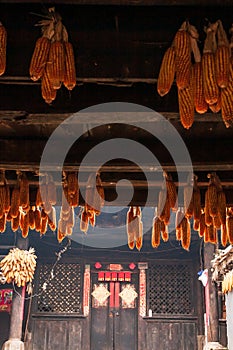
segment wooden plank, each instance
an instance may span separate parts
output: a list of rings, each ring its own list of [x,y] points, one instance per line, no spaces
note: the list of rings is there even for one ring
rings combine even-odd
[[[231,0],[212,0],[211,2],[207,0],[53,0],[53,4],[60,4],[83,5],[105,5],[112,6],[114,5],[127,6],[179,6],[183,5],[187,6],[191,6],[195,5],[200,6],[214,6],[218,5],[227,6],[231,6],[232,4]],[[1,3],[29,3],[33,4],[42,2],[39,0],[1,0]]]

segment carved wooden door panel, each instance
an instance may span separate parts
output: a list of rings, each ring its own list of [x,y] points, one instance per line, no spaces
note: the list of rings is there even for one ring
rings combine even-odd
[[[138,277],[137,273],[133,273],[126,271],[116,272],[103,271],[92,274],[91,313],[91,350],[137,350],[137,335],[138,293]]]

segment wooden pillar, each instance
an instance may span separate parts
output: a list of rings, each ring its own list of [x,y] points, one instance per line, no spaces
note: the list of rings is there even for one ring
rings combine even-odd
[[[9,340],[4,343],[2,350],[23,350],[23,342],[21,341],[22,335],[23,314],[24,308],[24,303],[25,287],[20,287],[15,286],[15,290],[13,293],[12,307],[11,311],[10,328]],[[28,249],[28,238],[26,239],[22,238],[21,232],[17,232],[17,238],[16,247],[20,249],[24,250]]]
[[[207,328],[207,338],[208,342],[219,342],[219,325],[218,304],[218,299],[217,290],[215,284],[212,282],[211,277],[211,260],[213,260],[214,256],[215,249],[215,245],[210,243],[205,243],[204,248],[204,264],[206,269],[208,269],[208,273],[209,277],[208,276],[209,292],[209,301],[210,305],[209,318],[209,324]]]

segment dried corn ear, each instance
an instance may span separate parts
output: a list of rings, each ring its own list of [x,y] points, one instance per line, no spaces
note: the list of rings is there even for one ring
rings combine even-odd
[[[166,242],[167,242],[169,238],[168,227],[169,226],[165,225],[164,221],[161,221],[161,236],[163,241]]]
[[[128,245],[130,249],[134,249],[135,244],[134,237],[134,207],[130,207],[127,213],[126,224],[127,233],[128,241]]]
[[[35,219],[35,228],[37,232],[40,232],[41,228],[41,211],[37,208],[36,208],[34,213]]]
[[[194,102],[192,86],[189,86],[181,90],[178,90],[178,98],[179,110],[180,120],[184,128],[189,129],[192,125],[194,121]]]
[[[17,185],[13,188],[11,196],[11,208],[10,210],[12,218],[16,218],[17,217],[19,212],[20,198],[20,193],[19,188]]]
[[[11,223],[11,228],[13,232],[17,231],[19,227],[20,215],[20,213],[19,210],[17,216],[12,218]]]
[[[6,182],[5,187],[5,193],[4,208],[5,213],[9,213],[8,212],[10,209],[11,200],[10,193],[10,188],[8,184]]]
[[[66,214],[68,214],[70,209],[70,207],[68,201],[68,189],[67,185],[65,185],[63,186],[62,197],[62,211]]]
[[[75,172],[68,172],[66,175],[68,191],[68,194],[75,194],[78,188],[78,182],[77,173]]]
[[[80,225],[80,229],[82,232],[87,233],[89,224],[89,218],[87,213],[86,210],[83,210],[82,214],[81,215]]]
[[[231,81],[230,81],[227,87],[221,90],[221,111],[222,119],[224,123],[227,128],[232,124],[233,120],[233,80]],[[233,63],[231,63],[232,65],[233,67]]]
[[[26,238],[28,236],[29,228],[29,212],[21,216],[24,218],[22,218],[22,222],[23,222],[21,230],[22,230],[22,237]]]
[[[169,206],[173,211],[177,211],[177,204],[178,206],[177,199],[178,199],[177,197],[176,186],[173,181],[171,175],[166,174],[166,180],[167,196],[169,204]]]
[[[215,54],[216,76],[217,83],[220,88],[224,88],[227,87],[229,78],[229,71],[230,53],[229,44],[226,33],[224,29],[221,21],[219,19],[218,24],[217,34],[218,38],[218,46]]]
[[[75,61],[73,47],[71,43],[70,42],[66,42],[64,43],[65,55],[65,67],[64,82],[63,82],[65,87],[69,90],[72,90],[76,85],[76,74]]]
[[[221,244],[225,247],[228,242],[228,233],[227,226],[226,224],[222,224],[221,227]]]
[[[202,65],[201,62],[196,62],[192,67],[192,82],[194,101],[194,106],[197,113],[202,114],[208,111],[208,105],[204,97],[203,77]]]
[[[203,80],[204,92],[205,101],[210,105],[217,103],[219,96],[219,90],[216,79],[215,70],[215,63],[214,54],[209,52],[203,54],[202,59]]]
[[[188,220],[185,216],[182,220],[181,225],[181,242],[182,246],[185,250],[189,250],[190,245],[191,241],[191,231],[189,219]]]
[[[35,229],[35,221],[34,210],[31,208],[33,207],[31,207],[28,213],[29,217],[29,228],[33,230]]]
[[[0,185],[0,219],[5,213],[5,200],[6,192],[5,185]]]
[[[199,231],[200,224],[200,220],[196,219],[194,219],[193,226],[193,230],[198,231]]]
[[[161,225],[161,222],[159,218],[158,217],[154,217],[152,227],[152,232],[151,243],[153,248],[157,248],[160,244]]]
[[[175,57],[176,80],[176,83],[179,90],[183,89],[188,87],[190,83],[191,67],[191,46],[190,37],[189,33],[185,30],[186,24],[187,23],[184,23],[181,28],[182,29],[178,30],[176,34],[174,39]]]
[[[176,240],[181,240],[181,223],[184,216],[184,214],[179,208],[176,214],[176,220],[175,224],[176,230]]]
[[[6,67],[6,54],[7,36],[7,32],[5,28],[1,22],[0,23],[0,76],[4,74]]]
[[[199,237],[203,237],[205,233],[206,228],[205,219],[205,214],[206,213],[202,212],[200,218],[199,229],[198,231]]]
[[[6,226],[6,214],[4,214],[0,219],[0,233],[1,233],[5,232]]]
[[[184,188],[184,213],[187,218],[191,218],[193,215],[193,207],[194,209],[193,202],[193,187],[192,185],[188,183]]]
[[[218,193],[216,184],[214,183],[214,179],[211,175],[209,186],[208,184],[207,194],[209,206],[209,212],[212,217],[216,216],[218,213]]]
[[[29,183],[27,177],[25,173],[22,173],[22,175],[19,182],[19,187],[20,195],[19,193],[20,202],[20,206],[25,207],[27,207],[29,204]]]
[[[221,223],[219,214],[213,217],[213,224],[215,228],[216,230],[217,228],[217,230],[221,228]]]
[[[42,78],[41,87],[42,98],[44,99],[46,103],[50,104],[54,101],[56,97],[57,91],[53,86],[51,82],[50,78],[48,74],[48,64],[47,64]]]
[[[57,199],[56,186],[52,178],[50,178],[47,185],[47,198],[50,204],[52,205],[56,205]]]
[[[159,193],[158,201],[158,205],[157,210],[159,219],[163,221],[165,217],[165,210],[167,199],[167,193],[166,189],[161,189]]]
[[[57,90],[61,87],[61,83],[64,81],[65,67],[65,57],[64,46],[62,42],[58,41],[53,41],[55,42],[52,42],[49,50],[49,54],[48,61],[46,67],[49,80],[50,83],[53,89]]]
[[[226,222],[226,196],[223,190],[222,190],[218,192],[218,205],[217,203],[219,218],[222,225],[223,223],[223,226]]]
[[[160,96],[164,96],[165,95],[170,91],[175,75],[175,51],[174,47],[170,46],[166,51],[163,57],[162,63],[160,68],[158,80],[157,85],[157,90]]]
[[[51,43],[49,39],[44,36],[37,39],[33,54],[31,59],[29,71],[30,76],[33,81],[36,81],[40,79],[43,75],[46,65],[50,48]]]
[[[40,232],[41,234],[45,234],[47,230],[48,221],[48,217],[45,213],[46,216],[41,215],[41,227]],[[43,213],[43,210],[42,211]]]
[[[209,105],[210,110],[214,113],[218,113],[221,109],[221,94],[220,92],[218,98],[217,102],[211,105]]]

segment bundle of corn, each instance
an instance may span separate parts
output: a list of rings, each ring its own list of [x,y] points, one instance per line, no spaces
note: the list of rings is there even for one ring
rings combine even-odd
[[[233,270],[232,270],[228,272],[224,275],[224,277],[222,283],[222,293],[226,294],[227,293],[232,291],[233,287]]]
[[[216,173],[212,173],[207,175],[210,180],[205,195],[205,226],[204,241],[207,242],[217,243],[217,230],[221,229],[221,242],[224,247],[227,243],[228,239],[228,232],[226,224],[226,197],[224,192],[219,178]]]
[[[159,73],[157,88],[158,93],[162,96],[166,95],[170,90],[176,74],[176,83],[178,90],[178,96],[180,119],[183,126],[188,129],[192,125],[194,117],[194,107],[193,92],[191,74],[191,36],[198,39],[198,34],[195,27],[191,26],[187,21],[185,21],[175,35],[172,45],[167,50],[163,58]]]
[[[88,229],[89,223],[89,221],[92,227],[94,227],[95,226],[96,216],[100,215],[102,207],[104,206],[105,198],[104,188],[102,182],[101,178],[99,173],[95,174],[94,173],[89,175],[88,180],[86,185],[85,198],[85,206],[82,212],[80,226],[81,231],[85,232],[86,233]]]
[[[54,7],[48,10],[48,19],[40,21],[38,25],[42,26],[42,36],[37,40],[31,61],[29,71],[31,79],[35,81],[41,78],[42,80],[41,86],[42,96],[46,103],[51,103],[56,97],[57,91],[63,83],[68,90],[72,90],[76,84],[76,77],[74,53],[72,44],[68,40],[68,34],[66,29],[62,22],[61,16],[56,12]]]
[[[58,222],[57,237],[58,241],[60,242],[66,237],[64,236],[70,235],[73,233],[74,221],[74,205],[71,205],[71,199],[70,199],[72,194],[76,193],[77,189],[76,178],[75,180],[76,174],[70,173],[64,173],[65,177],[63,181],[62,192],[62,203],[60,213],[60,217]]]
[[[128,241],[128,245],[130,249],[134,249],[135,245],[136,245],[137,250],[141,251],[139,250],[142,248],[143,240],[143,230],[142,215],[141,208],[139,207],[130,207],[128,212],[127,214],[127,218],[126,222]]]
[[[0,76],[4,74],[6,67],[6,54],[7,36],[7,32],[5,28],[1,22],[0,23]]]
[[[22,250],[18,248],[14,248],[10,250],[10,251],[0,263],[0,267],[3,275],[6,279],[6,283],[15,283],[18,287],[25,286],[28,282],[32,282],[36,266],[36,257],[34,248],[29,248],[29,251],[25,250]]]

